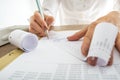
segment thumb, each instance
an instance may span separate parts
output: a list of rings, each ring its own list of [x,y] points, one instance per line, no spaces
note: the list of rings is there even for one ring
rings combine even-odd
[[[113,63],[113,50],[114,50],[113,48],[111,55],[111,56],[107,65],[107,66],[111,66]]]
[[[88,27],[86,27],[82,29],[78,32],[77,32],[73,35],[67,37],[68,40],[70,41],[74,41],[78,40],[84,36],[86,34]]]
[[[120,33],[118,33],[116,40],[115,45],[118,51],[120,52]]]

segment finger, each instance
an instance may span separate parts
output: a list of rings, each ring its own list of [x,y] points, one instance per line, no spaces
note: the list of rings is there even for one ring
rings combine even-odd
[[[115,44],[117,50],[120,52],[120,33],[118,33]]]
[[[87,27],[89,27],[84,37],[83,42],[81,48],[82,54],[85,56],[87,56],[90,45],[93,34],[96,24],[97,23],[92,23],[92,24]]]
[[[107,66],[111,66],[113,63],[113,52],[114,48],[111,53],[111,56],[107,65]]]
[[[48,26],[51,26],[54,21],[54,18],[51,16],[49,16],[45,15],[45,20]]]
[[[88,27],[86,27],[80,30],[80,31],[75,33],[74,35],[70,36],[69,36],[66,38],[70,41],[74,41],[78,40],[84,36],[86,34]]]
[[[38,33],[38,32],[31,28],[30,27],[29,31],[34,34],[35,34],[40,37],[43,36],[44,36],[46,35],[42,33]]]
[[[34,20],[30,22],[30,26],[32,30],[33,28],[37,33],[46,34],[44,32],[38,24],[37,24]]]
[[[38,11],[37,10],[34,14],[35,20],[42,28],[44,31],[47,26],[46,22],[44,20]]]
[[[91,39],[89,37],[85,36],[81,47],[81,51],[84,56],[87,56],[90,45]]]
[[[93,57],[88,57],[87,59],[87,63],[93,66],[96,66],[97,62],[97,59],[99,58]],[[112,49],[111,56],[107,65],[107,66],[111,66],[113,63],[113,51]]]
[[[47,27],[48,30],[51,30],[52,25],[54,21],[54,18],[51,16],[46,16],[46,19],[45,19],[48,26]]]
[[[95,57],[88,57],[87,59],[87,63],[93,66],[96,66],[97,60],[97,58]]]
[[[36,34],[39,33],[32,28],[34,26],[30,26],[32,27],[29,27],[29,32]]]

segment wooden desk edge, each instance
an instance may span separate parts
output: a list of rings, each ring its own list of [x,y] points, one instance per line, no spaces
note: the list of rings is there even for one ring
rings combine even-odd
[[[51,30],[58,31],[71,30],[78,30],[86,26],[87,25],[65,25],[61,26],[53,26]],[[6,44],[2,46],[0,46],[0,58],[11,51],[17,48],[17,47],[14,46],[8,43],[9,44]],[[21,24],[20,27],[22,26]],[[28,26],[27,24],[26,27]],[[23,26],[25,26],[24,24]],[[18,26],[19,26],[19,25],[18,24]]]

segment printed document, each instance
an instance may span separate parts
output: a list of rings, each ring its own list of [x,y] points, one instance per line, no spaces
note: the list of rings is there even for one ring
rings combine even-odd
[[[120,56],[119,52],[115,49],[114,50],[114,61],[112,66],[102,67],[94,66],[94,67],[89,65],[85,62],[84,61],[85,57],[82,55],[81,51],[82,39],[81,39],[77,41],[69,41],[65,38],[75,33],[77,31],[59,31],[61,32],[50,31],[49,34],[49,39],[48,39],[45,37],[39,40],[39,43],[36,49],[28,53],[25,53],[21,55],[9,65],[1,71],[0,72],[0,80],[120,80]]]

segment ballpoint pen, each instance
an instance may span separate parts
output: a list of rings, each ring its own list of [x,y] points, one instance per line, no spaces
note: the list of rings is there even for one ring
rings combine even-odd
[[[41,16],[44,21],[44,16],[41,5],[40,0],[36,0],[36,5],[37,3],[38,10],[41,15]],[[46,25],[47,30],[45,32],[48,39],[49,39],[48,32],[49,30],[47,26]]]

